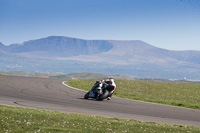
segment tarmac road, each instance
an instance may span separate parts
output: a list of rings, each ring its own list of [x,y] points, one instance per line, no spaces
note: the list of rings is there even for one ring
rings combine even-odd
[[[188,125],[200,127],[200,110],[190,109],[157,104],[125,99],[113,97],[110,101],[106,100],[102,101],[97,101],[92,99],[88,100],[83,99],[85,92],[73,89],[62,84],[63,80],[57,79],[36,78],[28,77],[4,76],[0,76],[0,104],[3,105],[15,106],[20,107],[42,109],[51,110],[55,110],[63,112],[75,113],[84,114],[95,115],[109,117],[119,118],[132,119],[142,121],[165,123]]]

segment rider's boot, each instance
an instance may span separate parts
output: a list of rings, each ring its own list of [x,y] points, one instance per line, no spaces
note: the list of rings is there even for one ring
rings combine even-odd
[[[111,100],[111,97],[108,97],[107,100]]]
[[[115,91],[111,91],[107,99],[107,100],[111,100],[112,95],[114,92]]]

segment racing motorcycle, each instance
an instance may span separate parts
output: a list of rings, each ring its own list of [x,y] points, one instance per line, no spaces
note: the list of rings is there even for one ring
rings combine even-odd
[[[108,98],[108,97],[110,93],[110,91],[114,90],[114,87],[107,87],[106,88],[107,84],[102,82],[103,81],[97,81],[94,85],[90,91],[85,94],[84,99],[93,98],[99,101],[101,101],[107,98]]]

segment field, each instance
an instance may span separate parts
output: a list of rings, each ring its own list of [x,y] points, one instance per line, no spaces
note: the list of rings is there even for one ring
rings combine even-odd
[[[78,73],[62,74],[58,74],[42,73],[34,73],[30,72],[16,71],[0,71],[0,75],[5,75],[16,76],[20,76],[35,77],[50,78],[63,79],[67,80],[82,79],[102,79],[112,77],[116,79],[124,79],[129,80],[133,78],[131,77],[120,75],[105,75],[96,73],[86,72]]]
[[[190,108],[199,109],[200,109],[200,84],[198,83],[191,83],[175,82],[171,82],[151,81],[147,81],[127,80],[116,80],[117,88],[115,94],[114,92],[114,96],[125,98],[142,101],[158,103],[177,106]],[[72,80],[66,82],[68,85],[81,89],[89,91],[91,88],[95,82],[95,80]]]
[[[141,122],[133,120],[127,120],[115,118],[107,118],[103,117],[93,116],[74,114],[62,113],[55,111],[50,111],[31,109],[27,109],[14,107],[0,106],[0,130],[2,133],[11,132],[34,132],[39,133],[48,132],[59,132],[78,133],[76,132],[85,133],[107,133],[105,132],[114,133],[123,133],[132,132],[145,133],[143,132],[152,133],[187,133],[191,132],[192,133],[196,133],[200,132],[200,128],[193,127],[187,126],[176,125],[162,124],[151,123],[145,122]]]

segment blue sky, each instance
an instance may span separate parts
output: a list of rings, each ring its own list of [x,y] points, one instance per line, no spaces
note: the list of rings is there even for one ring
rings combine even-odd
[[[141,40],[158,47],[173,50],[200,50],[200,0],[0,0],[0,40],[5,46],[14,43],[21,43],[25,41],[42,38],[53,35],[58,36],[65,36],[86,39],[122,40]]]

